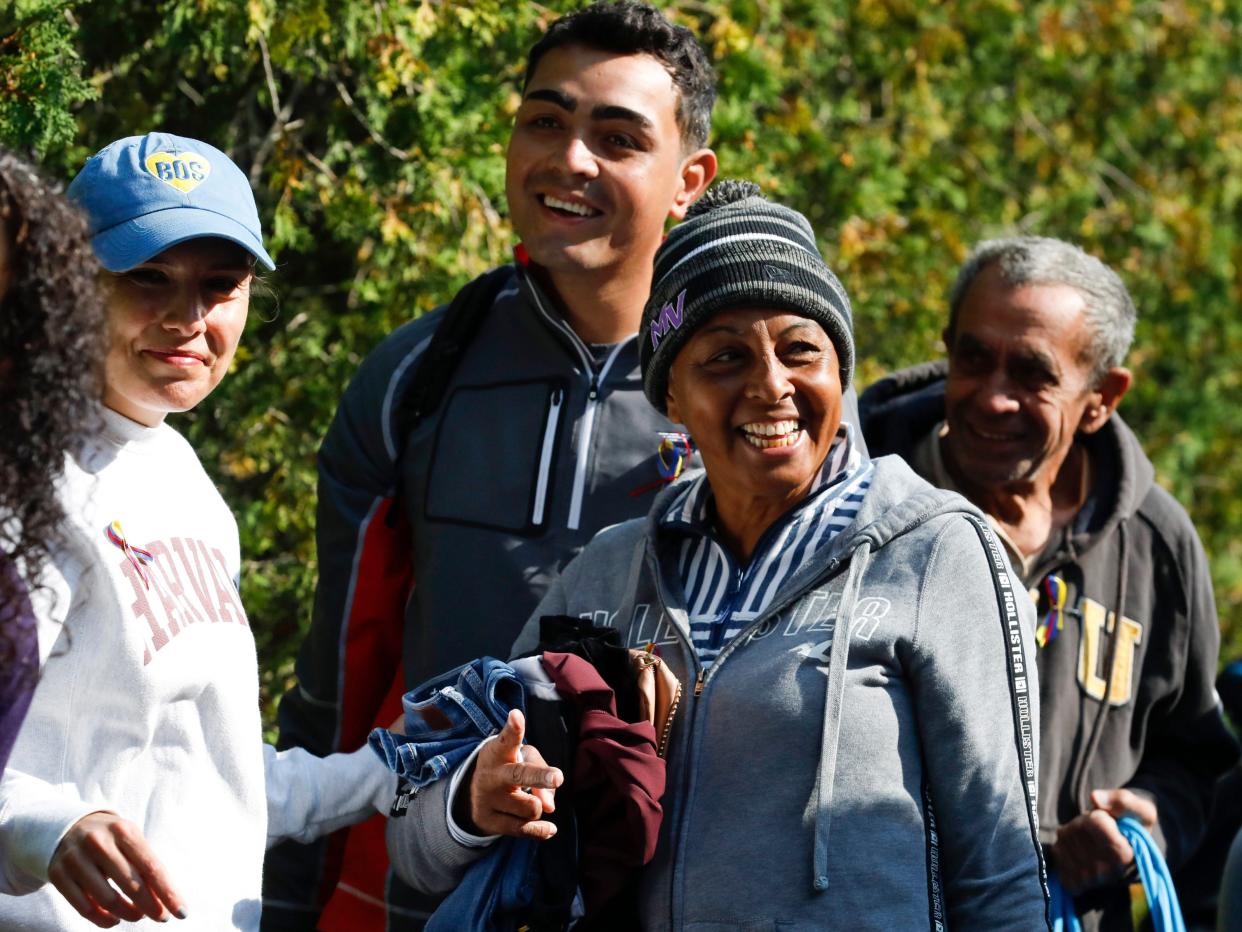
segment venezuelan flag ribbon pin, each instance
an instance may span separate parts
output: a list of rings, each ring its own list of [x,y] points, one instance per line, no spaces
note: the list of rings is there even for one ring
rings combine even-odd
[[[1036,628],[1035,637],[1038,646],[1042,648],[1056,638],[1063,628],[1068,586],[1062,578],[1050,573],[1044,580],[1043,588],[1048,601],[1048,610]]]
[[[692,454],[692,443],[689,437],[683,433],[661,433],[661,442],[657,450],[658,468],[662,480],[666,482],[674,481],[681,475]]]
[[[126,539],[120,521],[115,519],[105,530],[105,535],[112,544],[122,551],[136,570],[145,587],[150,589],[150,582],[144,566],[153,562],[154,556],[148,551],[131,545]]]
[[[660,432],[660,445],[657,449],[657,468],[659,479],[631,491],[631,496],[638,496],[676,480],[683,472],[693,453],[693,442],[687,434],[675,432]]]

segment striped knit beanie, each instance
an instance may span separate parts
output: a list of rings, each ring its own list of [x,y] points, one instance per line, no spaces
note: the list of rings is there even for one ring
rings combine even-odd
[[[639,336],[644,393],[652,405],[665,414],[668,377],[673,360],[691,335],[715,313],[737,307],[780,308],[818,321],[831,339],[839,358],[842,391],[848,386],[854,365],[851,305],[843,286],[822,260],[811,225],[799,212],[764,199],[757,184],[728,180],[717,183],[689,210],[685,221],[674,227],[655,255],[652,291],[644,310]]]

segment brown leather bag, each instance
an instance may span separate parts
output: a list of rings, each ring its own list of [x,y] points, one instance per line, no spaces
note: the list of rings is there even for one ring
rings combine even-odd
[[[629,652],[638,687],[640,714],[654,726],[657,738],[657,754],[665,759],[674,719],[682,694],[682,684],[662,660],[650,651],[631,648]]]

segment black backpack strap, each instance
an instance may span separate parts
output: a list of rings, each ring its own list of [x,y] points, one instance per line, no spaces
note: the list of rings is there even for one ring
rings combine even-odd
[[[395,437],[399,463],[406,444],[406,440],[426,416],[439,407],[463,353],[473,339],[503,286],[514,274],[511,266],[503,266],[482,274],[464,286],[452,300],[440,325],[435,331],[397,408]]]
[[[404,476],[403,461],[408,438],[426,416],[439,407],[463,352],[475,336],[503,286],[514,275],[512,266],[502,266],[477,277],[462,288],[450,303],[426,350],[418,362],[413,376],[397,407],[395,418],[395,437],[397,456],[395,464],[396,490],[393,502],[385,519],[388,526],[395,526],[402,512],[398,500],[404,495]]]

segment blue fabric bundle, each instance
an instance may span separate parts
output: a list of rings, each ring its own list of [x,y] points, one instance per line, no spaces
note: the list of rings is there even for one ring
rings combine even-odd
[[[490,657],[484,657],[430,680],[404,695],[402,700],[405,713],[405,735],[396,735],[384,729],[374,729],[369,738],[369,744],[391,770],[417,790],[449,774],[466,759],[482,739],[496,733],[503,727],[511,709],[525,710],[525,693],[522,681],[508,664]]]
[[[519,918],[530,905],[535,892],[532,873],[538,842],[525,838],[503,838],[489,850],[488,854],[468,868],[461,882],[445,899],[427,921],[423,932],[519,932]]]
[[[392,771],[417,790],[446,776],[463,763],[482,740],[498,732],[504,725],[512,708],[525,712],[525,686],[510,665],[490,657],[483,657],[427,682],[404,695],[405,735],[395,735],[384,729],[374,729],[368,743]],[[469,867],[460,885],[446,897],[425,925],[426,932],[516,932],[516,916],[530,904],[534,892],[529,880],[536,842],[528,839],[504,838],[490,848],[486,855]]]

